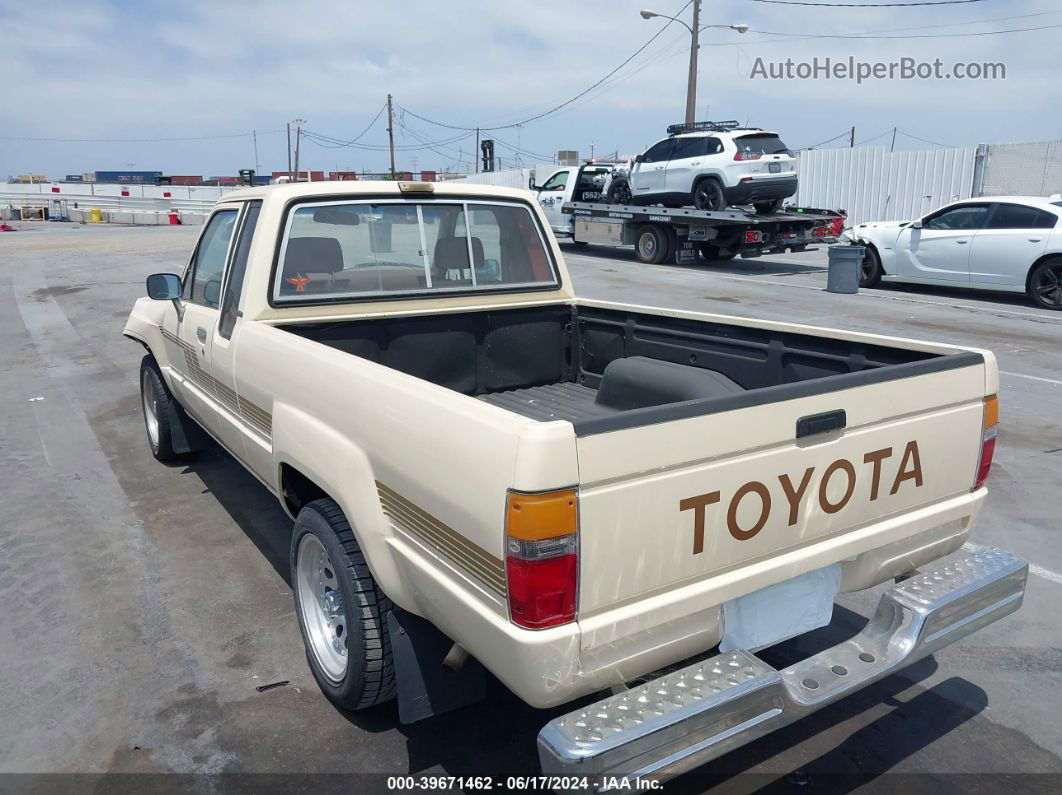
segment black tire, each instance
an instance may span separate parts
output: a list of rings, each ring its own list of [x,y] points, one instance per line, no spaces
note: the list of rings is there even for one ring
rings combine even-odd
[[[727,209],[727,201],[722,186],[717,180],[709,178],[700,181],[694,187],[692,197],[693,206],[699,210],[719,211]]]
[[[710,242],[705,242],[700,244],[700,250],[701,254],[705,260],[718,262],[731,260],[735,258],[738,253],[736,249],[722,249]]]
[[[577,247],[584,247],[589,244],[587,241],[569,240],[573,245]]]
[[[170,426],[171,406],[175,402],[171,393],[165,383],[154,357],[149,354],[142,359],[140,369],[141,406],[144,413],[145,429],[152,455],[158,461],[171,461],[180,455],[174,451]]]
[[[332,499],[324,498],[309,503],[301,509],[296,519],[290,550],[291,579],[297,615],[311,672],[325,696],[336,705],[347,710],[362,710],[393,699],[397,693],[387,615],[393,609],[393,602],[378,588],[352,530],[341,509]],[[331,676],[318,658],[305,613],[299,557],[306,536],[313,536],[327,552],[327,559],[334,567],[332,582],[337,588],[318,583],[324,590],[338,590],[342,598],[337,614],[341,614],[346,661],[345,670],[340,677]],[[306,543],[307,549],[313,546],[311,541]]]
[[[616,177],[610,184],[606,194],[606,201],[610,204],[614,204],[629,205],[633,203],[633,197],[628,178],[622,177]]]
[[[1028,284],[1028,294],[1036,305],[1042,308],[1054,310],[1062,310],[1062,258],[1053,258],[1040,263],[1030,274]]]
[[[644,225],[639,231],[635,241],[635,250],[636,258],[641,262],[647,264],[658,264],[662,262],[669,256],[671,248],[671,237],[666,228],[653,224]]]
[[[782,204],[782,199],[772,201],[759,203],[754,203],[754,208],[757,214],[765,215],[776,212]]]
[[[881,280],[883,274],[883,270],[879,256],[874,248],[870,246],[865,246],[865,252],[860,267],[860,276],[859,287],[872,288],[878,285]]]

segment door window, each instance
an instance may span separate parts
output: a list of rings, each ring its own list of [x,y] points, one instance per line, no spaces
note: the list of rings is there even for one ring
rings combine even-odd
[[[964,205],[941,211],[924,222],[923,229],[932,230],[966,230],[973,231],[981,228],[988,210],[987,205]]]
[[[646,163],[664,162],[672,159],[671,155],[674,145],[674,140],[670,138],[659,142],[648,149],[641,157],[641,162]]]
[[[219,334],[226,339],[230,338],[234,327],[245,275],[248,255],[261,207],[262,201],[252,201],[247,206],[241,230],[239,235],[235,254],[226,285],[222,302]]]
[[[985,227],[987,229],[1022,229],[1053,228],[1057,219],[1053,214],[1032,207],[1010,204],[998,204]]]
[[[190,302],[216,308],[220,299],[222,275],[237,216],[238,210],[234,208],[221,210],[212,215],[197,247],[190,271],[191,278],[185,284],[185,296]]]
[[[565,170],[556,173],[550,177],[542,187],[541,190],[546,191],[563,191],[566,185],[569,172]]]
[[[707,153],[706,137],[693,137],[691,138],[681,138],[675,139],[675,144],[671,156],[671,160],[691,159],[703,156]]]

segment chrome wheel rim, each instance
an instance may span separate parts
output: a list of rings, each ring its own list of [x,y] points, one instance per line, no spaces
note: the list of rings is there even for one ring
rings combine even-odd
[[[310,532],[299,541],[295,575],[300,616],[310,648],[318,664],[329,680],[340,683],[346,674],[348,657],[347,648],[348,626],[342,594],[335,569],[321,541]]]
[[[1062,264],[1045,268],[1039,275],[1033,289],[1036,294],[1044,304],[1058,308],[1062,308]]]
[[[157,448],[159,444],[159,432],[158,403],[154,380],[150,371],[145,370],[142,377],[142,398],[146,427],[150,442],[153,448]]]
[[[642,234],[639,238],[638,244],[639,252],[643,258],[650,258],[655,255],[657,248],[656,236],[649,232]]]

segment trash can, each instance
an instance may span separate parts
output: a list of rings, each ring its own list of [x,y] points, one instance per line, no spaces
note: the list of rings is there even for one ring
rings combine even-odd
[[[90,208],[90,223],[102,223],[102,214],[100,208]]]
[[[861,265],[865,250],[863,246],[845,245],[831,245],[828,249],[828,266],[827,291],[835,293],[854,294],[858,292],[861,270]]]

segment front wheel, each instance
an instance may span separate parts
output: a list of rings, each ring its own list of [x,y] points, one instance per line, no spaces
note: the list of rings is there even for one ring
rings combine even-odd
[[[154,458],[160,461],[169,461],[179,456],[174,450],[170,424],[172,397],[162,377],[155,360],[150,354],[142,359],[140,370],[141,401],[144,415],[145,427],[150,449]]]
[[[1029,294],[1035,304],[1043,308],[1055,310],[1062,310],[1062,259],[1056,258],[1044,262],[1037,266],[1030,275],[1029,284]]]
[[[872,288],[878,285],[881,280],[883,274],[883,270],[880,259],[875,249],[870,246],[865,246],[864,255],[860,267],[860,276],[859,287]]]
[[[695,186],[693,193],[693,203],[696,209],[710,211],[720,211],[725,209],[727,205],[725,194],[720,183],[713,179],[704,179]]]
[[[311,672],[325,696],[342,709],[360,710],[391,700],[396,694],[394,667],[386,617],[393,605],[376,584],[352,530],[339,506],[330,499],[319,499],[304,506],[297,516],[290,551],[291,577],[297,616]]]
[[[633,203],[632,193],[628,179],[623,177],[617,177],[611,183],[606,194],[606,201],[611,204],[617,204],[628,205]]]

